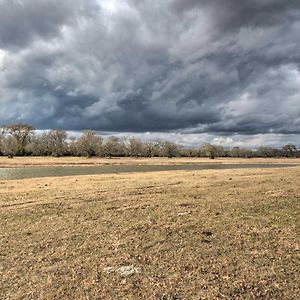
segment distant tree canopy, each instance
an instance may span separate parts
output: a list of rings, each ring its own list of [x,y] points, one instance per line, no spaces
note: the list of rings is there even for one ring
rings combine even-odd
[[[10,157],[17,156],[31,155],[38,156],[82,156],[91,157],[95,156],[104,157],[166,157],[170,158],[175,157],[207,157],[213,159],[217,157],[238,157],[242,158],[261,157],[285,157],[289,158],[296,157],[300,157],[300,150],[294,144],[287,144],[279,148],[268,147],[263,145],[255,150],[237,147],[228,148],[218,145],[207,143],[192,148],[188,148],[168,141],[143,141],[137,137],[121,138],[114,136],[107,137],[105,139],[92,130],[85,130],[79,138],[72,137],[68,137],[66,131],[59,129],[49,130],[39,134],[35,130],[32,125],[23,123],[13,124],[0,126],[0,155],[6,155]]]

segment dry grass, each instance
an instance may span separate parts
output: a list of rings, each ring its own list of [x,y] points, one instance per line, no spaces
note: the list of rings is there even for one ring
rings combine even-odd
[[[0,181],[0,281],[1,299],[245,299],[298,299],[300,293],[299,262],[299,231],[300,167],[286,169],[277,169],[179,171],[154,173],[87,176],[33,179],[14,181]]]
[[[254,158],[250,159],[238,158],[217,158],[213,160],[206,158],[174,158],[170,159],[164,158],[111,158],[113,159],[105,158],[96,158],[74,157],[62,157],[58,158],[54,157],[16,157],[12,159],[8,159],[7,157],[0,157],[0,167],[28,167],[51,166],[77,166],[100,165],[166,165],[183,164],[206,163],[279,163],[300,164],[300,158],[268,158],[270,159],[262,158]]]

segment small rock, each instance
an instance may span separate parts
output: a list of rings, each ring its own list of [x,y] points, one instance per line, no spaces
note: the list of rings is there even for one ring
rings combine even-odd
[[[140,268],[139,268],[132,266],[123,266],[117,269],[112,267],[107,267],[103,269],[103,271],[109,274],[114,272],[118,272],[119,273],[123,276],[128,276],[132,275],[136,273],[140,273]]]
[[[120,274],[124,276],[128,276],[132,275],[136,273],[140,273],[140,269],[136,267],[130,266],[124,266],[117,269],[117,270]]]
[[[110,273],[114,272],[114,268],[112,267],[107,267],[102,270],[108,273]]]
[[[187,212],[179,212],[177,215],[179,216],[183,216],[188,215],[192,212],[189,211],[185,211]]]

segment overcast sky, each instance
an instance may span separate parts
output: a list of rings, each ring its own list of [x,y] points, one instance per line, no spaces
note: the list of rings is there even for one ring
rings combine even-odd
[[[104,133],[111,133],[122,136],[134,134],[146,138],[164,138],[188,145],[195,145],[207,141],[228,146],[233,145],[256,147],[262,144],[277,146],[290,141],[300,146],[300,0],[87,0],[0,0],[0,123],[30,122],[37,129],[60,128],[74,132],[89,128]]]

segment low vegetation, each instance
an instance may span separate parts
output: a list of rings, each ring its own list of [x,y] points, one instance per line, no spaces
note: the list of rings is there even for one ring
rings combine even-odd
[[[0,181],[0,299],[298,299],[300,292],[299,256],[300,246],[300,221],[299,217],[300,181],[300,166],[283,169],[271,169],[178,171],[154,173],[87,176]]]

